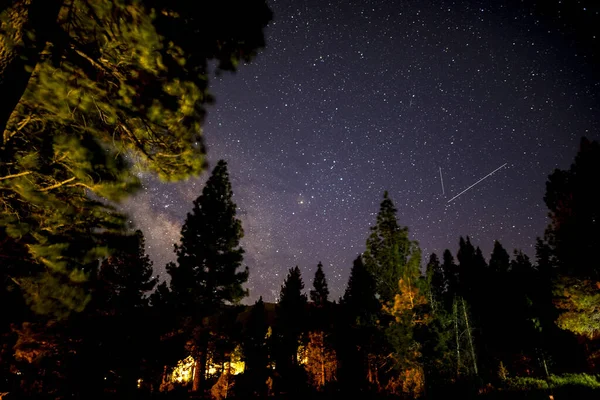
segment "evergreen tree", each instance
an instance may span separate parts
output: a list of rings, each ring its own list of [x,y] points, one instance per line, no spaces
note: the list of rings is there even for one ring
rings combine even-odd
[[[258,396],[262,396],[266,395],[266,390],[265,383],[268,377],[269,352],[268,343],[268,337],[269,327],[264,303],[261,296],[252,307],[246,322],[242,338],[242,345],[243,359],[245,363],[245,370],[244,374],[248,382],[254,387],[246,389],[255,391]]]
[[[385,304],[393,302],[398,289],[398,283],[401,278],[414,280],[420,273],[420,252],[417,242],[409,240],[407,227],[401,227],[398,223],[396,217],[397,210],[387,192],[385,190],[375,226],[371,227],[371,233],[367,241],[364,257],[365,265],[375,279],[377,286],[377,293],[380,299]]]
[[[332,348],[331,339],[332,324],[331,319],[332,303],[328,301],[329,291],[326,278],[323,269],[323,265],[319,261],[313,280],[313,288],[310,292],[310,296],[311,302],[309,307],[310,313],[310,321],[307,327],[308,331],[307,344],[305,348],[305,355],[307,362],[304,367],[309,376],[309,380],[316,389],[322,390],[326,383],[334,379],[337,366],[335,352]]]
[[[92,300],[92,306],[96,307],[98,312],[105,316],[102,325],[98,325],[98,331],[103,333],[94,343],[103,342],[104,350],[100,356],[106,360],[107,371],[113,371],[121,377],[119,382],[123,393],[134,393],[137,388],[137,380],[142,376],[143,360],[152,341],[151,332],[151,325],[155,322],[150,320],[149,304],[147,294],[156,286],[156,280],[153,276],[152,263],[145,251],[145,245],[143,233],[138,229],[133,235],[124,237],[122,243],[122,248],[101,264],[98,276],[98,283],[103,286],[94,293],[96,298]]]
[[[313,285],[314,289],[310,290],[310,298],[314,305],[318,307],[324,307],[328,302],[329,291],[326,279],[323,270],[323,266],[321,262],[319,262],[314,276]]]
[[[521,271],[512,270],[510,256],[500,242],[496,240],[489,261],[489,266],[482,277],[481,285],[484,289],[479,291],[479,295],[476,300],[482,305],[473,308],[477,311],[478,320],[482,333],[480,337],[480,357],[482,369],[487,368],[487,373],[491,376],[496,375],[499,367],[499,363],[510,371],[513,365],[512,356],[521,352],[521,338],[515,336],[515,332],[525,337],[525,332],[517,327],[524,327],[519,316],[526,305],[524,295],[521,289],[525,275],[521,275]],[[512,263],[517,268],[521,270],[523,266]],[[519,260],[524,262],[525,258]]]
[[[127,312],[148,306],[148,300],[147,293],[153,290],[156,284],[156,279],[152,276],[153,272],[152,262],[145,251],[145,240],[142,232],[138,229],[131,237],[125,237],[122,249],[118,251],[102,262],[100,269],[99,279],[110,286],[110,291],[108,301],[114,309],[121,313]]]
[[[232,199],[233,194],[225,161],[220,160],[217,164],[203,189],[202,193],[193,203],[192,212],[188,214],[182,228],[180,244],[175,246],[177,257],[177,265],[171,264],[166,267],[171,277],[171,290],[181,312],[186,316],[191,317],[191,323],[188,327],[196,332],[194,340],[194,357],[197,361],[198,372],[195,376],[194,389],[199,390],[204,378],[206,367],[209,335],[208,328],[204,323],[204,319],[217,313],[223,305],[236,303],[248,293],[241,287],[248,277],[248,268],[241,271],[244,251],[239,244],[243,234],[241,223],[236,217],[236,206]]]
[[[422,360],[424,368],[426,389],[427,395],[434,398],[445,391],[444,387],[454,375],[453,353],[454,327],[452,315],[449,311],[447,298],[451,289],[447,280],[446,269],[453,271],[453,257],[447,250],[443,255],[447,267],[442,266],[436,254],[432,253],[426,268],[426,289],[428,304],[426,312],[431,314],[427,324],[422,324],[416,329],[415,337],[421,345]]]
[[[19,282],[37,312],[64,315],[73,309],[81,311],[89,297],[80,287],[91,261],[109,256],[112,247],[102,237],[107,232],[124,233],[127,222],[104,201],[94,201],[88,195],[112,201],[120,201],[141,187],[135,171],[149,171],[166,180],[179,180],[200,174],[206,167],[205,150],[200,133],[206,105],[213,101],[208,89],[208,63],[215,60],[218,71],[235,70],[240,61],[249,61],[264,44],[263,28],[272,16],[264,0],[204,2],[200,8],[185,1],[110,1],[16,0],[4,3],[0,10],[0,130],[3,139],[0,152],[0,223],[11,237],[28,248],[29,256],[46,267],[42,275]]]
[[[478,375],[477,359],[473,335],[474,327],[471,309],[463,294],[471,292],[468,289],[474,286],[473,272],[476,268],[476,251],[468,239],[459,238],[459,250],[457,254],[459,265],[455,263],[453,255],[448,249],[444,250],[442,269],[448,278],[449,286],[445,302],[446,308],[452,323],[451,322],[453,336],[452,341],[452,357],[456,377],[460,378],[465,375]]]
[[[167,375],[168,369],[164,366],[172,366],[177,365],[178,361],[185,359],[189,354],[185,350],[185,346],[187,337],[182,330],[178,316],[176,299],[165,281],[157,285],[155,290],[149,297],[151,319],[152,323],[149,327],[149,331],[148,335],[152,338],[152,343],[149,347],[153,350],[146,352],[146,369],[144,374],[144,378],[153,384],[153,391],[158,391],[162,382],[167,381]]]
[[[336,338],[339,367],[338,379],[340,380],[340,386],[349,393],[366,390],[377,381],[377,371],[372,361],[376,355],[382,353],[382,349],[385,345],[383,336],[377,325],[381,312],[381,304],[376,296],[376,282],[364,265],[361,254],[354,260],[347,286],[341,301],[342,312],[336,320]]]
[[[492,274],[505,274],[508,272],[510,265],[510,257],[508,253],[500,243],[497,239],[494,243],[493,250],[490,257],[489,266],[490,270]]]
[[[349,280],[341,302],[342,306],[351,317],[352,323],[361,326],[373,326],[378,318],[378,314],[381,309],[381,305],[376,296],[376,283],[370,272],[366,269],[361,254],[354,260],[350,275]]]
[[[472,294],[474,289],[477,284],[477,272],[475,265],[475,249],[471,242],[469,237],[467,235],[466,240],[461,236],[459,239],[459,248],[457,253],[458,267],[458,280],[459,284],[458,289],[458,293],[469,300],[471,300]]]
[[[596,254],[600,241],[600,195],[596,189],[600,183],[600,146],[598,142],[582,138],[579,150],[573,163],[568,170],[555,170],[548,178],[544,200],[549,210],[550,224],[546,230],[546,237],[551,255],[550,260],[555,263],[557,275],[555,279],[555,305],[561,311],[556,323],[561,328],[590,339],[600,337],[600,295],[598,291],[600,284],[600,272]]]
[[[298,356],[298,349],[304,339],[303,334],[305,333],[307,312],[307,296],[303,292],[304,286],[300,270],[297,266],[290,269],[288,274],[281,288],[276,315],[275,344],[275,356],[276,368],[281,377],[280,388],[284,391],[296,389],[297,391],[303,384],[297,380],[301,379]]]
[[[396,218],[397,211],[386,190],[383,197],[375,226],[371,227],[371,233],[367,240],[364,261],[369,273],[375,278],[377,291],[384,312],[380,315],[379,324],[386,337],[389,351],[386,355],[378,354],[381,365],[389,364],[380,370],[380,381],[393,386],[402,384],[390,371],[402,369],[405,379],[414,379],[422,383],[423,372],[420,360],[420,345],[415,339],[415,330],[419,325],[427,323],[426,310],[425,286],[420,270],[421,252],[417,242],[409,239],[407,227],[400,227]],[[422,384],[417,384],[415,395],[422,389]]]
[[[582,138],[579,150],[573,163],[568,170],[555,170],[548,178],[544,200],[549,210],[550,224],[546,230],[546,234],[554,259],[561,274],[586,279],[600,280],[600,270],[596,258],[596,251],[600,242],[600,194],[595,189],[600,182],[600,146],[598,142]]]
[[[444,270],[436,254],[432,253],[426,268],[426,277],[427,281],[430,305],[434,311],[441,305],[443,306],[443,299],[446,292],[448,284],[444,275]]]
[[[447,289],[444,302],[448,310],[449,310],[454,298],[454,296],[458,294],[459,290],[459,281],[458,268],[454,261],[454,257],[449,249],[446,249],[443,253],[443,257],[442,270],[448,282],[448,289]]]

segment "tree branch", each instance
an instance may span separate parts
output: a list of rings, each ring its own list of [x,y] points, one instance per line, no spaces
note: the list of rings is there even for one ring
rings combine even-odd
[[[76,177],[72,177],[62,182],[59,182],[55,184],[39,190],[41,191],[42,192],[43,192],[55,189],[68,183],[71,182],[76,179]]]
[[[32,173],[31,171],[25,171],[27,172],[23,172],[15,174],[9,175],[2,177],[0,177],[0,181],[14,178],[28,175]]]

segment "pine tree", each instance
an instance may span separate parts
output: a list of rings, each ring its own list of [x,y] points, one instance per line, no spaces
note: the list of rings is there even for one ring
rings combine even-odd
[[[459,280],[458,267],[455,262],[452,253],[449,249],[445,249],[443,253],[443,262],[441,267],[443,271],[444,275],[447,279],[448,283],[448,287],[446,293],[444,297],[444,303],[447,310],[450,310],[454,297],[459,291]]]
[[[328,302],[329,291],[325,275],[323,271],[323,266],[321,262],[319,262],[314,276],[313,285],[314,289],[310,291],[310,298],[314,305],[318,307],[324,307]]]
[[[352,323],[361,326],[373,326],[378,319],[378,315],[381,309],[381,305],[376,296],[376,283],[372,275],[365,267],[361,256],[360,255],[354,260],[350,275],[349,280],[341,302],[347,314],[351,316]]]
[[[204,325],[204,318],[214,315],[222,306],[239,302],[248,292],[241,287],[248,277],[248,268],[240,271],[242,264],[244,251],[239,244],[243,234],[241,223],[236,217],[236,206],[231,199],[233,195],[226,162],[220,159],[203,189],[202,193],[193,203],[192,212],[188,214],[182,228],[180,244],[175,246],[177,257],[177,264],[169,264],[166,269],[171,276],[171,289],[181,312],[186,316],[191,317],[192,325],[187,328],[194,328],[197,333],[195,339],[195,357],[198,363],[198,372],[195,376],[194,389],[198,390],[203,382],[206,368],[208,343],[208,327]]]
[[[523,322],[519,316],[526,307],[525,300],[525,295],[522,290],[522,285],[527,277],[521,271],[513,270],[511,265],[520,270],[523,266],[511,261],[509,255],[500,242],[496,240],[489,261],[489,267],[482,276],[479,294],[476,300],[482,305],[473,308],[477,311],[477,315],[482,333],[481,339],[485,344],[486,351],[480,352],[480,357],[482,369],[487,368],[487,372],[492,376],[496,375],[499,362],[510,371],[513,363],[510,357],[521,352],[521,345],[526,334],[523,329]]]
[[[377,286],[377,293],[380,299],[385,304],[393,302],[398,289],[398,283],[401,278],[413,280],[420,275],[420,252],[417,242],[409,240],[407,227],[401,227],[398,223],[396,217],[397,210],[387,192],[385,190],[375,226],[371,227],[371,233],[367,241],[364,257],[365,265],[375,279]]]
[[[376,282],[364,265],[361,254],[354,260],[347,286],[340,303],[342,312],[336,320],[336,334],[337,352],[339,363],[339,371],[338,378],[342,387],[349,393],[354,393],[358,391],[364,391],[371,385],[377,382],[377,375],[376,365],[371,362],[376,355],[383,352],[381,347],[385,347],[385,341],[382,333],[378,328],[377,323],[381,314],[381,304],[376,296]]]
[[[600,144],[583,137],[581,141],[579,150],[573,163],[568,170],[555,170],[548,178],[544,200],[549,210],[550,224],[546,229],[545,236],[550,254],[546,261],[553,264],[556,275],[554,279],[554,302],[560,313],[556,322],[560,328],[590,339],[600,337],[600,299],[600,272],[596,254],[600,241],[600,196],[596,189],[600,182]]]
[[[269,327],[264,303],[261,296],[251,308],[244,330],[242,341],[242,345],[243,359],[245,363],[245,370],[244,375],[249,376],[249,381],[255,385],[254,389],[258,395],[264,395],[266,388],[264,386],[267,379],[269,358],[268,337]]]
[[[443,268],[436,254],[432,253],[426,268],[426,277],[428,286],[429,302],[434,311],[434,313],[439,306],[443,306],[444,295],[448,289],[448,284],[445,277]]]
[[[206,168],[201,130],[206,105],[214,101],[208,90],[208,63],[214,59],[218,71],[235,70],[240,61],[249,61],[264,44],[263,29],[272,16],[264,0],[204,2],[201,9],[185,1],[112,1],[14,0],[0,7],[0,123],[0,223],[11,237],[28,248],[29,256],[47,268],[42,275],[19,282],[36,311],[64,317],[70,310],[81,311],[90,297],[80,289],[91,261],[107,257],[113,249],[102,234],[126,232],[126,220],[104,201],[94,201],[88,195],[110,201],[119,201],[141,188],[136,172],[147,171],[171,181],[198,175]]]
[[[310,292],[310,322],[308,328],[308,342],[306,349],[307,362],[304,366],[314,387],[320,390],[324,387],[325,383],[333,379],[337,365],[335,362],[335,353],[332,349],[330,341],[331,327],[331,318],[332,304],[328,301],[329,291],[326,278],[323,269],[323,265],[319,261],[313,280],[313,288]]]
[[[304,334],[306,329],[307,307],[307,296],[303,292],[304,286],[300,270],[297,266],[290,269],[288,274],[281,288],[276,314],[275,345],[275,356],[276,368],[282,379],[282,383],[284,390],[291,390],[297,383],[299,367],[298,350],[304,339]]]
[[[390,351],[380,362],[388,364],[387,371],[402,369],[405,378],[411,377],[422,383],[422,367],[420,363],[420,345],[415,339],[415,328],[426,321],[424,312],[426,300],[423,295],[425,287],[420,270],[421,252],[417,242],[409,239],[407,227],[400,227],[396,218],[397,211],[386,190],[378,212],[376,225],[371,228],[371,232],[366,244],[366,251],[364,255],[365,265],[370,273],[375,278],[377,291],[384,310],[379,321],[380,328],[385,332]],[[381,377],[393,387],[407,382],[391,375]],[[416,390],[420,390],[423,386],[419,383]]]
[[[306,294],[303,293],[304,286],[300,270],[297,266],[290,269],[288,274],[281,289],[280,294],[277,311],[277,323],[279,338],[283,346],[284,356],[284,364],[289,364],[294,366],[298,365],[297,351],[304,328],[306,312],[307,300]]]
[[[153,267],[149,257],[145,251],[145,240],[142,232],[138,229],[131,237],[125,237],[122,249],[103,261],[100,268],[99,279],[110,286],[108,302],[120,313],[146,307],[148,303],[147,293],[153,290],[157,282],[153,275]]]
[[[102,342],[104,349],[95,360],[99,363],[103,359],[106,366],[105,374],[112,370],[121,377],[121,390],[125,393],[135,393],[137,380],[141,376],[145,354],[152,343],[151,326],[155,321],[151,321],[148,298],[148,293],[156,286],[156,280],[153,276],[152,263],[145,251],[145,243],[143,233],[138,229],[131,235],[122,237],[121,247],[118,251],[102,262],[99,270],[90,310],[90,318],[96,318],[95,313],[101,314],[102,323],[97,325],[95,335],[102,332],[91,344],[95,346]]]
[[[510,264],[510,257],[508,253],[500,243],[497,239],[494,243],[493,250],[490,257],[489,266],[490,270],[492,274],[505,274],[508,272]]]
[[[477,359],[473,335],[474,327],[470,304],[465,300],[464,295],[472,294],[471,290],[477,283],[474,278],[478,258],[480,263],[482,258],[481,251],[477,252],[470,242],[469,236],[466,240],[460,237],[459,242],[459,250],[457,254],[459,265],[455,264],[453,255],[447,248],[444,252],[442,269],[449,278],[449,288],[446,299],[446,307],[452,321],[453,331],[453,357],[457,378],[466,373],[470,375],[478,375]]]
[[[467,235],[466,240],[461,236],[459,240],[459,248],[457,253],[458,267],[458,280],[459,284],[458,289],[460,295],[470,300],[474,288],[477,283],[476,281],[477,273],[474,263],[475,255],[475,249],[471,242],[469,237]]]
[[[448,306],[449,293],[451,289],[446,274],[446,268],[452,271],[453,259],[451,253],[444,252],[445,267],[441,265],[436,254],[432,253],[426,268],[425,285],[428,303],[426,312],[430,314],[428,324],[422,324],[415,329],[415,338],[421,346],[422,359],[428,396],[434,396],[454,374],[453,363],[453,348],[454,333],[453,318]]]
[[[181,360],[185,359],[190,354],[184,349],[188,338],[182,330],[177,311],[178,311],[177,302],[166,281],[163,281],[157,285],[155,290],[149,297],[151,321],[148,334],[152,339],[152,343],[149,347],[153,350],[146,352],[146,370],[144,377],[148,382],[152,382],[154,391],[160,390],[161,384],[168,381],[168,370],[166,366],[175,366]]]

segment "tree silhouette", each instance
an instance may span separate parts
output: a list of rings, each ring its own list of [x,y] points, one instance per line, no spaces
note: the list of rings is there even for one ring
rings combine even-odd
[[[307,296],[303,293],[304,285],[302,279],[300,270],[297,266],[290,269],[284,283],[281,288],[276,315],[275,344],[275,359],[277,370],[282,377],[281,386],[284,391],[290,390],[297,385],[299,385],[299,370],[298,348],[304,335],[306,329],[307,305]]]
[[[319,262],[314,276],[313,285],[314,289],[310,290],[310,298],[314,305],[318,307],[322,307],[327,304],[328,301],[329,291],[326,279],[323,270],[323,266],[321,262]]]
[[[243,234],[241,223],[236,217],[236,206],[232,199],[233,194],[225,161],[219,160],[201,194],[193,203],[193,210],[188,214],[181,231],[181,240],[179,245],[174,245],[177,256],[177,264],[169,264],[166,269],[171,276],[171,289],[181,312],[186,316],[192,317],[188,329],[195,330],[194,346],[198,367],[193,389],[199,390],[205,375],[207,357],[209,332],[204,319],[215,314],[224,305],[236,303],[248,294],[242,287],[248,276],[248,268],[240,271],[242,264],[244,251],[239,244]]]
[[[258,397],[265,397],[267,389],[266,384],[269,374],[268,368],[270,359],[269,344],[269,328],[265,306],[261,295],[252,307],[245,325],[242,337],[242,350],[243,354],[242,358],[245,362],[244,381],[245,384],[243,390],[246,394],[253,393]]]

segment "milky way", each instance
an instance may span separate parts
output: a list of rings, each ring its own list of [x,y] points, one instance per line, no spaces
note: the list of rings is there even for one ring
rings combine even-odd
[[[460,235],[469,235],[488,257],[495,239],[511,251],[517,247],[532,256],[536,236],[542,235],[548,219],[543,200],[546,177],[556,168],[567,168],[576,153],[581,135],[598,140],[600,112],[597,64],[593,59],[594,37],[584,37],[555,13],[537,14],[534,7],[518,2],[476,2],[376,1],[279,1],[270,1],[275,17],[266,30],[267,46],[251,64],[242,66],[238,73],[212,78],[212,90],[218,103],[209,109],[204,132],[211,167],[221,158],[228,162],[236,204],[244,229],[245,262],[250,268],[250,302],[260,295],[273,302],[289,268],[299,265],[307,288],[311,286],[317,263],[322,260],[334,300],[343,293],[353,259],[362,251],[384,191],[388,190],[398,209],[399,223],[409,227],[411,238],[419,241],[425,257],[449,248],[455,253]],[[163,184],[151,177],[144,178],[144,191],[122,206],[146,235],[147,249],[162,280],[168,278],[163,265],[174,259],[173,244],[179,240],[180,228],[209,172],[197,179],[175,184]],[[450,198],[505,162],[506,166],[449,203]],[[577,10],[596,26],[600,25],[598,6]]]

